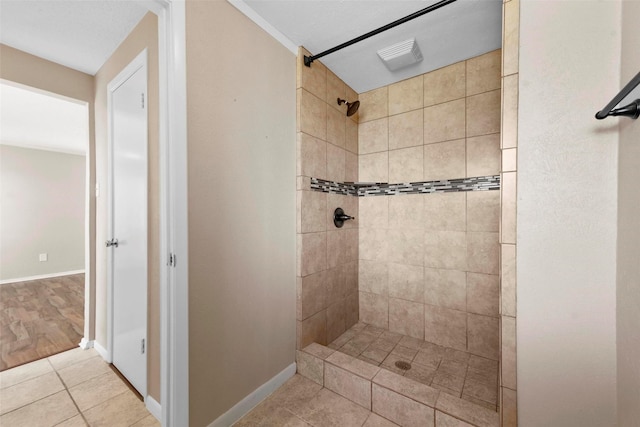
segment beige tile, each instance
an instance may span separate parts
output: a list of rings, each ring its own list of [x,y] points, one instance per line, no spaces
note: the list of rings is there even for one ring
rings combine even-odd
[[[459,140],[443,142],[424,146],[424,181],[464,178],[466,174],[466,170],[465,139],[459,139]]]
[[[390,352],[384,349],[379,348],[374,346],[375,342],[368,347],[363,351],[361,355],[369,360],[370,360],[376,364],[380,364],[389,354]]]
[[[434,424],[434,409],[381,386],[374,384],[372,386],[372,411],[400,425],[408,427],[432,427]]]
[[[436,427],[473,427],[472,425],[451,416],[439,411],[436,411]]]
[[[346,329],[346,301],[343,297],[343,299],[331,305],[327,309],[327,324],[326,328],[327,332],[327,342],[330,342],[339,337]]]
[[[496,317],[499,315],[499,275],[494,275],[471,273],[467,273],[467,312],[486,315]]]
[[[378,373],[373,379],[373,383],[377,384],[390,390],[428,406],[435,407],[436,401],[440,392],[430,387],[389,371],[382,369]]]
[[[358,158],[357,154],[352,153],[346,150],[345,157],[345,182],[358,182]]]
[[[360,321],[382,328],[388,329],[388,298],[379,295],[366,292],[359,292],[359,313]]]
[[[52,366],[46,358],[0,372],[0,388],[3,389],[17,384],[40,376],[53,371]]]
[[[476,232],[469,232],[467,235],[467,256],[468,272],[491,274],[499,274],[499,252],[498,233]]]
[[[483,356],[497,361],[500,353],[499,344],[500,337],[499,326],[499,321],[497,318],[473,314],[469,313],[467,321],[468,333],[468,351],[473,354]]]
[[[297,197],[298,213],[297,218],[298,222],[297,233],[304,233],[326,231],[326,224],[327,194],[317,191],[297,191]]]
[[[445,360],[462,362],[466,364],[467,363],[469,362],[471,356],[470,354],[463,351],[452,349],[445,349],[444,356],[443,356]]]
[[[516,366],[516,319],[508,316],[502,316],[501,320],[502,334],[501,347],[502,345],[502,372],[501,377],[503,386],[513,389],[517,389]]]
[[[49,362],[50,362],[54,369],[59,370],[82,361],[95,357],[99,355],[96,350],[92,348],[85,350],[78,347],[74,349],[67,351],[48,357]]]
[[[5,414],[16,409],[27,405],[33,402],[56,393],[65,389],[55,372],[50,372],[40,376],[24,381],[10,387],[4,388],[0,390],[0,414]]]
[[[497,384],[488,384],[469,379],[467,378],[464,385],[462,397],[469,397],[483,401],[491,404],[495,406],[497,403]]]
[[[466,61],[466,96],[469,96],[501,88],[501,50],[499,49],[494,51],[484,54]]]
[[[315,342],[323,345],[327,344],[326,323],[326,310],[323,310],[308,318],[303,321],[297,321],[298,348],[303,348],[310,344]]]
[[[497,175],[500,170],[500,134],[491,134],[467,138],[466,144],[467,148],[466,158],[467,160],[467,176],[472,177],[493,175]]]
[[[387,262],[388,258],[388,250],[389,244],[387,238],[387,230],[381,229],[361,229],[359,232],[360,239],[359,244],[359,258],[362,260],[369,260],[374,261]]]
[[[69,388],[88,380],[108,372],[111,372],[109,366],[101,357],[97,356],[64,368],[58,371],[60,377],[66,385]]]
[[[298,301],[297,308],[297,320],[303,320],[320,311],[326,308],[327,304],[327,269],[304,277],[297,277],[298,282],[297,297]]]
[[[420,109],[389,117],[388,121],[389,131],[389,148],[391,150],[423,145],[423,134],[424,130],[423,121],[423,111]]]
[[[312,355],[322,360],[324,360],[333,354],[336,351],[325,346],[321,345],[317,343],[312,343],[304,348],[303,351],[308,354]]]
[[[497,133],[500,131],[501,112],[501,97],[500,90],[496,90],[468,97],[466,99],[466,136],[469,137]]]
[[[438,372],[441,373],[453,376],[464,377],[467,371],[467,362],[455,360],[447,357],[447,355],[452,349],[447,348],[443,357],[443,360],[438,368]],[[453,385],[452,388],[461,388],[462,386]]]
[[[434,386],[437,385],[442,386],[450,390],[455,391],[458,396],[461,394],[464,382],[464,375],[457,376],[455,375],[445,373],[438,369],[435,374],[432,382]]]
[[[357,323],[359,319],[359,293],[356,289],[356,291],[351,293],[346,296],[346,302],[347,310],[345,320],[347,329]]]
[[[491,379],[487,376],[486,381],[491,381],[497,383],[498,362],[494,360],[489,359],[473,355],[470,355],[468,362],[470,369],[468,373],[471,375],[475,369],[488,375],[492,375]]]
[[[465,99],[460,99],[424,108],[424,144],[430,144],[432,143],[465,138],[465,107],[466,103]]]
[[[410,370],[406,372],[405,377],[426,385],[431,384],[435,374],[436,370],[433,368],[431,368],[417,364],[414,361]]]
[[[423,232],[419,230],[392,229],[387,232],[388,244],[388,261],[392,262],[419,266],[423,266],[424,254],[424,239]]]
[[[502,148],[513,148],[517,147],[518,111],[518,95],[519,91],[518,86],[518,74],[514,74],[503,78],[502,111],[501,138],[502,136]]]
[[[310,177],[298,176],[296,179],[296,189],[299,190],[310,190],[311,186],[311,179]]]
[[[302,175],[317,178],[326,179],[326,142],[301,132],[297,132],[297,175]]]
[[[466,313],[459,311],[446,308],[429,305],[425,305],[425,340],[443,346],[462,350],[466,350],[467,338],[467,322]]]
[[[346,166],[346,150],[331,144],[327,144],[327,179],[332,181],[341,182],[345,182]]]
[[[517,151],[516,147],[511,149],[502,149],[502,162],[501,171],[505,172],[516,171],[517,169]]]
[[[298,276],[306,276],[323,270],[327,268],[326,252],[327,242],[327,237],[324,231],[319,233],[310,233],[297,235],[297,242],[298,258],[297,262],[298,270]]]
[[[425,107],[465,97],[465,60],[440,69],[424,74],[424,105]]]
[[[388,280],[389,296],[395,298],[399,298],[419,303],[423,303],[424,293],[424,270],[422,266],[411,265],[396,263],[388,263]]]
[[[483,427],[499,427],[499,417],[498,413],[463,400],[446,394],[440,394],[435,408],[444,413],[451,415],[455,415],[455,417],[476,426]]]
[[[4,426],[19,427],[44,427],[53,426],[75,416],[78,412],[70,397],[66,391],[61,391],[13,411],[0,416],[0,425]]]
[[[501,398],[502,406],[502,427],[517,427],[517,395],[516,391],[503,387],[502,388],[502,400]]]
[[[359,263],[359,288],[360,290],[384,296],[388,296],[388,264],[383,262],[374,261],[360,260]]]
[[[341,266],[339,266],[326,270],[326,275],[325,284],[327,289],[326,292],[326,305],[327,307],[334,304],[339,301],[342,301],[345,293],[345,271]]]
[[[424,221],[423,216],[425,195],[420,194],[411,194],[394,197],[388,197],[389,201],[389,227],[396,229],[408,229],[419,230],[424,228]]]
[[[354,99],[347,97],[346,84],[330,70],[327,68],[327,77],[326,100],[328,105],[334,109],[342,112],[343,116],[346,116],[345,111],[345,107],[338,104],[337,99],[340,98],[342,99],[349,98],[346,100],[352,102]]]
[[[395,197],[378,196],[380,197],[361,197],[357,199],[359,203],[358,211],[360,216],[359,220],[361,228],[369,228],[384,229],[388,228],[389,222],[389,201]]]
[[[492,411],[497,411],[497,404],[493,404],[473,397],[467,394],[463,393],[462,398],[463,399],[470,402],[482,407],[488,409]]]
[[[310,400],[291,411],[304,420],[315,426],[339,427],[346,426],[361,426],[366,420],[369,415],[368,410],[333,392],[327,389],[322,389]]]
[[[355,292],[356,294],[358,291],[358,267],[359,261],[357,260],[342,265],[345,277],[345,295],[349,295]]]
[[[502,314],[514,317],[516,316],[516,245],[503,244],[501,247],[501,306]]]
[[[81,415],[77,415],[73,417],[66,420],[59,424],[56,424],[56,427],[86,427],[87,425]],[[146,424],[141,424],[136,423],[133,427],[142,427]],[[156,424],[147,424],[149,426],[160,426],[156,419]],[[152,415],[148,416],[154,419]]]
[[[423,146],[413,147],[389,151],[389,182],[394,183],[398,183],[419,182],[423,180]]]
[[[515,172],[510,172],[508,173],[503,173],[501,177],[502,210],[501,235],[501,243],[516,243],[517,222],[516,218],[517,210],[516,202],[517,192],[517,176]]]
[[[337,266],[346,259],[345,234],[345,230],[338,230],[327,231],[327,267],[332,268]]]
[[[342,112],[329,107],[327,110],[327,120],[326,141],[338,147],[345,148],[346,140],[346,116]]]
[[[108,372],[106,373],[73,387],[68,390],[80,410],[84,411],[124,392],[129,389],[114,372]]]
[[[423,338],[417,338],[404,335],[406,336],[402,336],[399,342],[399,346],[397,347],[405,347],[416,351],[420,350],[424,342]],[[413,355],[414,357],[416,353],[414,351]]]
[[[359,257],[358,252],[359,248],[359,231],[356,229],[342,229],[343,237],[342,241],[345,246],[344,251],[344,258],[338,264],[343,264],[349,262],[357,261]]]
[[[413,337],[423,339],[424,335],[424,306],[423,304],[396,298],[389,298],[389,331],[399,333]]]
[[[362,123],[388,116],[388,87],[386,86],[381,88],[359,94],[360,107],[358,112],[359,116],[359,122]]]
[[[450,269],[463,271],[467,269],[467,233],[456,231],[427,231],[425,234],[424,257],[424,266],[432,268]]]
[[[145,418],[148,414],[143,402],[138,399],[131,391],[127,391],[96,406],[84,412],[84,416],[91,426],[104,426],[131,425]]]
[[[148,415],[148,416],[139,421],[132,425],[132,427],[161,427],[161,425],[159,421],[152,415]],[[304,425],[306,424],[301,424]]]
[[[269,404],[266,409],[273,408],[273,406],[280,406],[286,408],[294,413],[299,412],[299,409],[305,406],[322,388],[322,386],[300,375],[296,374],[270,395],[268,399]]]
[[[359,205],[359,197],[334,194],[328,194],[327,224],[329,229],[336,229],[335,225],[333,222],[334,213],[336,208],[342,207],[346,214],[355,217],[353,220],[344,221],[343,229],[352,229],[357,230],[360,224]]]
[[[339,368],[331,364],[325,365],[325,387],[330,390],[340,395],[371,411],[371,385],[369,380],[363,378]]]
[[[473,191],[467,193],[467,231],[499,232],[500,206],[500,191]]]
[[[296,353],[296,363],[297,373],[321,385],[324,385],[324,364],[323,360],[305,352],[298,350]]]
[[[358,154],[358,127],[359,125],[354,121],[347,118],[345,125],[345,147],[350,153]]]
[[[325,101],[327,82],[327,69],[325,65],[318,61],[316,61],[309,67],[303,65],[298,67],[298,88],[303,88],[314,95]],[[299,55],[299,60],[303,61],[302,55]],[[303,54],[309,55],[309,52]]]
[[[324,101],[304,89],[298,89],[299,105],[299,130],[310,135],[326,141],[326,124],[327,118],[326,111],[327,107]]]
[[[405,80],[389,85],[388,89],[389,107],[389,115],[393,115],[402,113],[413,110],[420,109],[423,107],[423,76],[422,75]]]
[[[435,372],[439,365],[442,359],[442,355],[436,353],[432,353],[424,350],[420,350],[414,358],[413,363],[418,365],[427,368],[431,371]]]
[[[519,69],[519,2],[513,0],[504,4],[504,27],[503,32],[504,36],[503,43],[503,69],[502,73],[506,76],[512,74],[517,73]]]
[[[387,151],[389,148],[388,125],[388,118],[383,118],[359,124],[358,129],[358,154],[368,154],[378,152]]]
[[[465,271],[440,269],[426,268],[424,270],[425,279],[424,286],[424,302],[433,305],[457,310],[466,311],[466,275]]]
[[[359,155],[359,181],[364,182],[389,182],[388,167],[388,152],[379,152],[381,153],[376,153],[364,155]]]
[[[369,417],[363,426],[364,427],[391,427],[398,426],[398,425],[374,413],[371,413]]]
[[[423,196],[424,206],[424,218],[423,222],[425,229],[439,231],[466,231],[466,192],[453,192],[451,193],[434,193]]]

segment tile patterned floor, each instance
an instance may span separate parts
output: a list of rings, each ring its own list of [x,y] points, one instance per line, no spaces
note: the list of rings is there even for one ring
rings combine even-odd
[[[143,403],[93,349],[85,350],[78,348],[1,372],[0,377],[0,426],[25,427],[47,427],[51,426],[72,427],[80,426],[139,427],[161,426],[159,422],[148,412]]]
[[[407,377],[452,395],[497,412],[498,380],[498,362],[461,351],[436,345],[425,341],[391,332],[359,322],[327,346],[375,365]],[[411,366],[410,370],[401,370],[394,364],[398,361],[410,362]]]
[[[77,347],[83,335],[84,309],[84,273],[53,278],[0,285],[0,371],[10,368]]]

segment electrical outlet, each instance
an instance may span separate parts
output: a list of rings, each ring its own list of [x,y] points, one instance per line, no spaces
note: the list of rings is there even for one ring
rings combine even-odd
[[[43,253],[39,254],[39,260],[40,262],[47,261],[48,261],[48,254],[46,253]]]

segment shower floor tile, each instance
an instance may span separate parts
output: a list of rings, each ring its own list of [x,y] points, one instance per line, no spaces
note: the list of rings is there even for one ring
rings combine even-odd
[[[466,352],[441,346],[425,341],[391,332],[359,322],[327,346],[334,349],[440,390],[454,396],[495,411],[498,411],[498,362]],[[395,362],[407,362],[412,365],[407,371],[398,367]]]

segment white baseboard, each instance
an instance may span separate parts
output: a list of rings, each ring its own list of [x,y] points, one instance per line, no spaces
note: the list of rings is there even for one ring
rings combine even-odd
[[[86,350],[94,347],[94,340],[87,340],[84,336],[81,340],[81,341],[78,346],[84,350]]]
[[[65,276],[85,273],[85,270],[76,270],[72,271],[54,273],[25,277],[0,280],[0,285],[20,282],[27,281],[44,279]]]
[[[93,347],[106,362],[111,363],[109,359],[108,353],[106,349],[96,341],[93,342]]]
[[[147,409],[157,420],[161,422],[162,412],[161,406],[152,396],[148,395],[147,395],[145,399],[145,405]]]
[[[243,399],[222,415],[211,423],[208,427],[228,427],[237,421],[283,384],[296,373],[296,363],[293,363],[269,380]]]

